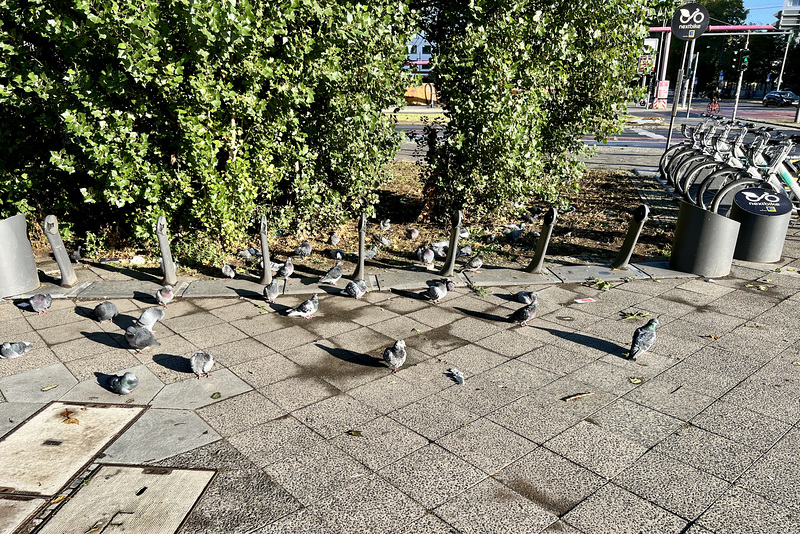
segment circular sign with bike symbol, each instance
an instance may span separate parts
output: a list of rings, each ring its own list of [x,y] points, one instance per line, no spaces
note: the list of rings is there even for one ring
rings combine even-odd
[[[673,35],[677,38],[686,41],[694,40],[707,30],[710,20],[709,14],[706,8],[697,2],[684,5],[677,9],[673,16],[671,27]]]

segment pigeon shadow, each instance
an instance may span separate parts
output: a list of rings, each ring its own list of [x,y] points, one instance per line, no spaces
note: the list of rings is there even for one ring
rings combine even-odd
[[[192,373],[190,359],[185,357],[162,353],[157,353],[152,356],[153,361],[163,367],[170,370],[181,373]]]
[[[96,320],[94,313],[94,309],[83,306],[76,306],[74,309],[76,314],[82,317],[91,319]]]
[[[466,315],[485,320],[489,321],[502,322],[509,322],[509,317],[471,310],[465,308],[459,307],[454,307],[454,309],[459,311]]]
[[[622,347],[617,343],[575,332],[565,332],[565,331],[530,325],[536,328],[549,333],[557,337],[594,349],[611,354],[616,354],[621,358],[625,358],[619,353],[627,351],[627,347]]]
[[[95,371],[94,374],[96,378],[98,385],[109,392],[113,392],[108,384],[109,379],[118,375],[116,375],[99,372]]]
[[[248,289],[240,288],[235,288],[230,286],[226,286],[226,287],[236,293],[240,297],[250,299],[259,299],[263,296],[257,292]]]
[[[493,295],[503,300],[505,300],[511,302],[519,302],[516,296],[516,294],[504,294],[496,293]],[[521,302],[520,305],[524,305]]]
[[[148,281],[155,282],[160,284],[163,279],[163,275],[151,273],[146,270],[132,269],[124,267],[115,267],[106,263],[94,262],[90,264],[96,268],[110,272],[119,273],[136,280],[143,281]]]
[[[275,302],[268,305],[277,313],[281,315],[285,315],[289,312],[287,311],[294,309],[293,307],[288,306]]]
[[[81,335],[94,342],[110,347],[114,348],[127,347],[127,343],[125,342],[124,335],[117,333],[95,332],[83,332],[82,330]]]
[[[150,304],[156,303],[157,302],[154,294],[150,294],[139,291],[134,291],[133,300]]]
[[[342,295],[342,291],[347,282],[346,280],[344,286],[338,287],[340,286],[328,285],[319,285],[319,289],[327,294],[334,295]],[[342,282],[340,279],[340,283]]]
[[[138,318],[128,315],[119,314],[111,321],[116,325],[122,329],[127,330],[130,326],[134,326],[137,322]]]
[[[315,345],[337,358],[346,362],[371,367],[384,367],[384,362],[368,355],[346,349],[326,346],[317,342]]]
[[[413,299],[427,301],[431,301],[428,297],[426,292],[416,292],[404,290],[399,289],[391,288],[391,292],[398,295]]]

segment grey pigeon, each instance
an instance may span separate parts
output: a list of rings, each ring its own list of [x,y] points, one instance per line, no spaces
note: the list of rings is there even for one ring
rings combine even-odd
[[[372,236],[375,243],[380,246],[383,247],[387,247],[391,244],[391,240],[381,235],[377,234],[373,234]]]
[[[450,279],[443,279],[441,280],[429,283],[429,286],[427,290],[427,294],[434,304],[437,304],[447,295],[448,291],[452,291],[455,289],[455,285]]]
[[[448,371],[455,382],[459,385],[463,385],[464,383],[464,377],[463,373],[459,370],[455,368],[449,368]]]
[[[152,332],[154,326],[156,322],[164,318],[166,312],[162,309],[157,307],[150,307],[142,312],[137,321],[137,325],[146,328]]]
[[[329,270],[327,272],[322,278],[321,276],[319,283],[329,283],[336,286],[338,282],[342,275],[342,266],[343,264],[340,260],[336,265]]]
[[[52,304],[52,298],[50,294],[34,294],[29,300],[30,305],[33,311],[40,315],[46,313]]]
[[[467,246],[461,247],[458,249],[457,258],[466,257],[467,257],[472,255],[472,249],[470,245],[465,245]]]
[[[21,341],[22,342],[4,342],[0,348],[0,357],[3,359],[13,359],[25,354],[31,350],[34,343]]]
[[[118,314],[118,310],[116,306],[113,302],[109,301],[104,301],[96,306],[93,311],[94,315],[98,322],[102,323],[113,320]]]
[[[459,236],[461,239],[465,239],[469,237],[470,233],[469,234],[469,229],[465,228],[462,228],[459,234]]]
[[[287,257],[285,263],[278,270],[276,277],[281,278],[288,279],[294,271],[294,266],[291,260],[291,257]]]
[[[356,280],[354,281],[350,281],[344,289],[343,293],[354,298],[358,300],[365,294],[367,289],[364,280]]]
[[[245,260],[250,260],[253,256],[249,249],[242,249],[244,250],[240,250],[237,254],[237,256]]]
[[[658,318],[651,318],[647,324],[636,329],[633,336],[631,348],[628,357],[628,359],[635,361],[640,356],[652,349],[656,341],[656,328],[659,324]]]
[[[107,383],[110,390],[115,393],[122,395],[130,394],[133,389],[137,386],[139,381],[137,376],[132,372],[127,372],[120,376],[113,376],[109,378]]]
[[[328,255],[331,259],[340,260],[344,259],[345,254],[343,250],[339,249],[329,249],[328,251]]]
[[[387,231],[391,228],[390,219],[388,218],[383,220],[379,221],[379,227],[380,227],[382,231]]]
[[[262,251],[253,247],[249,247],[251,248],[248,248],[248,251],[252,257],[258,257],[262,256]]]
[[[82,248],[81,246],[78,246],[77,249],[70,254],[70,260],[75,263],[78,264],[80,263],[82,258],[81,254]]]
[[[125,338],[130,347],[136,350],[136,354],[141,353],[145,349],[156,346],[160,346],[160,343],[156,340],[152,331],[142,326],[129,326],[125,333]]]
[[[522,291],[517,292],[516,297],[517,301],[524,304],[531,304],[536,296],[534,292],[528,291]]]
[[[294,255],[299,256],[303,258],[307,257],[311,254],[312,250],[312,246],[309,240],[304,240],[299,247],[295,248]]]
[[[209,373],[214,364],[214,359],[213,355],[201,351],[194,354],[190,360],[190,365],[192,370],[196,375],[199,380],[202,376],[210,377]]]
[[[521,326],[528,326],[527,322],[534,318],[537,312],[538,306],[538,298],[534,292],[532,299],[532,302],[512,313],[509,317],[512,321],[517,323]]]
[[[279,270],[284,265],[283,263],[270,261],[270,268],[271,272],[275,272]],[[264,267],[264,261],[262,257],[259,264],[259,268],[263,269]]]
[[[278,285],[277,278],[273,278],[273,279],[270,285],[264,287],[263,292],[266,299],[269,303],[274,303],[277,298],[279,294],[279,290]]]
[[[510,227],[515,229],[508,229],[503,233],[515,243],[521,238],[525,231],[525,225],[524,223],[518,227],[518,226],[514,225],[510,225]]]
[[[339,243],[340,239],[339,235],[334,231],[335,232],[331,232],[329,239],[329,243],[333,246],[335,246]]]
[[[446,240],[441,242],[431,244],[431,248],[432,248],[437,258],[445,258],[449,249],[449,244]]]
[[[287,316],[299,316],[308,319],[310,319],[317,310],[319,305],[318,298],[316,292],[312,297],[312,298],[303,302],[299,306],[288,311]]]
[[[365,250],[364,254],[364,258],[365,260],[369,260],[373,259],[376,255],[378,250],[376,246],[371,249],[367,250]]]
[[[410,227],[406,229],[406,235],[409,239],[414,240],[419,236],[419,232],[417,228]]]
[[[223,276],[230,279],[234,279],[236,276],[236,272],[234,268],[230,263],[225,263],[227,264],[224,264],[221,270]]]
[[[425,248],[422,252],[422,260],[424,264],[429,265],[433,264],[435,254],[433,249],[429,248]]]
[[[174,293],[172,285],[166,285],[160,289],[156,293],[156,299],[158,303],[166,308],[168,303],[172,301],[174,297]]]
[[[405,363],[407,357],[405,341],[403,340],[397,340],[392,347],[387,347],[383,353],[383,360],[392,368],[392,372],[396,373],[401,366]]]
[[[476,272],[480,269],[483,264],[483,254],[480,252],[465,263],[462,269],[462,272],[467,271]]]

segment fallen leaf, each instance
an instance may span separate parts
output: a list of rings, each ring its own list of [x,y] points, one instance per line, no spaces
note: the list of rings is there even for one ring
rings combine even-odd
[[[68,418],[66,418],[63,422],[66,424],[79,424],[79,423],[78,419],[70,417]]]
[[[763,285],[759,285],[757,289],[760,291],[766,291],[767,289],[767,287]]]
[[[581,393],[565,397],[565,398],[561,399],[566,402],[577,400],[586,397],[590,396],[595,394],[595,392],[584,392],[586,393]]]
[[[796,361],[791,363],[793,364],[791,365],[800,366],[800,361]]]
[[[750,288],[756,287],[752,284],[746,284],[745,287]]]
[[[71,497],[64,495],[60,495],[51,501],[51,504],[53,504],[66,500],[70,499]]]
[[[719,338],[719,336],[717,336],[714,334],[709,334],[704,337],[707,337],[714,340],[718,340]]]
[[[59,386],[58,385],[58,384],[54,385],[53,385],[42,388],[41,391],[45,392],[53,389]]]
[[[363,435],[361,431],[359,430],[348,430],[346,433],[346,434],[357,437],[363,437]]]
[[[58,414],[61,415],[62,417],[69,418],[72,414],[76,413],[75,412],[65,409],[62,413]]]
[[[642,381],[642,379],[635,377],[629,377],[629,381],[633,384],[640,384]]]
[[[220,392],[216,392],[211,395],[212,400],[213,399],[219,399],[221,397],[221,393]]]

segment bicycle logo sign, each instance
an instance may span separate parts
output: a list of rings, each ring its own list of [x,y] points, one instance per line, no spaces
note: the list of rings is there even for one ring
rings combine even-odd
[[[680,24],[687,24],[691,20],[695,24],[700,24],[704,21],[705,17],[700,8],[696,8],[693,13],[687,9],[679,8],[680,16]]]
[[[734,202],[738,208],[746,212],[758,215],[776,216],[785,215],[791,212],[792,204],[788,196],[780,194],[780,192],[761,189],[762,188],[747,188],[737,192],[734,198]]]
[[[751,191],[742,191],[742,193],[746,198],[749,202],[754,203],[761,202],[776,203],[781,201],[779,196],[769,192],[765,192],[762,194],[755,193]]]
[[[679,39],[687,41],[695,39],[707,30],[710,20],[707,9],[703,5],[696,3],[692,3],[683,6],[675,11],[672,20],[671,28],[674,36]]]

